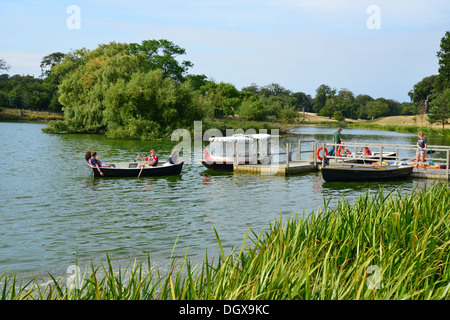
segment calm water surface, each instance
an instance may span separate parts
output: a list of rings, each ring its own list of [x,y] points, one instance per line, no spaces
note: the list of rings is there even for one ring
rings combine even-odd
[[[370,188],[374,193],[379,184],[348,184],[324,183],[319,172],[287,177],[208,172],[200,163],[185,164],[181,177],[106,179],[92,178],[84,160],[85,151],[96,150],[103,162],[132,161],[138,154],[145,155],[153,147],[162,160],[167,157],[176,142],[156,142],[109,140],[100,135],[42,134],[45,124],[13,123],[0,123],[0,147],[2,151],[0,162],[0,271],[22,274],[63,274],[70,264],[105,260],[106,254],[115,261],[129,261],[150,256],[152,262],[164,266],[171,255],[184,256],[187,250],[191,259],[198,262],[203,261],[207,251],[209,257],[218,256],[219,250],[214,231],[216,227],[227,254],[233,247],[240,247],[249,228],[257,232],[267,228],[273,220],[323,208],[324,200],[335,206],[343,195],[350,201]],[[361,129],[343,129],[344,140],[381,143],[415,144],[417,135]],[[313,139],[320,143],[329,142],[335,127],[302,126],[292,130],[291,135],[280,139],[281,147],[284,142]],[[408,180],[399,182],[388,182],[381,185],[387,191],[398,189],[405,192],[434,181]],[[428,137],[430,144],[450,144],[441,137]]]

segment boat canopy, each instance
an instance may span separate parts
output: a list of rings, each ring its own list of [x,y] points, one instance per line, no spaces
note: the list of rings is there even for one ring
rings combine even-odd
[[[271,139],[271,135],[269,134],[248,134],[249,137],[259,140],[269,140]]]
[[[209,141],[212,142],[237,142],[239,143],[252,142],[255,140],[249,137],[239,136],[227,136],[225,137],[215,137],[209,138]]]
[[[211,142],[236,142],[241,143],[252,142],[255,140],[270,140],[271,135],[269,134],[234,134],[236,135],[221,137],[213,137],[209,138],[210,143]]]

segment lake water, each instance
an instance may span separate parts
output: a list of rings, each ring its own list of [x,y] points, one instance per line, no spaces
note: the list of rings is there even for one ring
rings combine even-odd
[[[15,123],[0,123],[0,146],[2,153],[0,160],[0,271],[28,275],[50,274],[61,275],[71,264],[104,261],[107,255],[116,262],[126,264],[135,258],[150,258],[155,265],[163,268],[172,254],[182,257],[187,253],[194,262],[203,261],[207,252],[209,258],[218,256],[219,250],[214,229],[218,232],[226,254],[234,247],[240,248],[249,228],[257,232],[268,228],[273,219],[317,211],[327,201],[333,206],[345,196],[350,201],[370,188],[374,192],[380,185],[376,183],[368,184],[347,183],[343,184],[325,183],[318,172],[289,177],[209,172],[197,161],[185,165],[181,176],[174,177],[105,179],[92,177],[84,159],[85,151],[96,150],[103,162],[132,161],[138,154],[145,155],[153,147],[163,161],[177,142],[156,142],[125,140],[109,140],[101,135],[46,134],[41,131],[45,124]],[[415,144],[417,135],[382,131],[343,128],[344,141],[358,141],[370,143]],[[296,142],[300,139],[329,142],[335,127],[309,126],[293,128],[290,135],[280,138],[280,145],[288,141]],[[406,192],[434,181],[412,180],[381,183],[386,192],[396,189]],[[442,137],[428,137],[430,144],[445,145],[450,143]]]

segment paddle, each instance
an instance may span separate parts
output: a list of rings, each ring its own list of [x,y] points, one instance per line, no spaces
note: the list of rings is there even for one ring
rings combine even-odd
[[[138,176],[137,178],[138,180],[142,172],[145,165],[146,164],[143,164]]]

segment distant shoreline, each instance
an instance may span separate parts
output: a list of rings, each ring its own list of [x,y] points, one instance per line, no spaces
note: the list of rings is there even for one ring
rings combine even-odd
[[[336,126],[365,128],[370,129],[384,130],[402,132],[410,132],[423,131],[426,133],[449,134],[450,128],[449,124],[443,131],[442,124],[430,124],[427,120],[427,115],[418,115],[392,116],[379,118],[372,120],[364,120],[346,119],[340,122],[334,119],[318,116],[314,113],[300,113],[300,117],[304,120],[297,124],[336,124]],[[47,123],[52,120],[64,120],[64,114],[54,112],[9,108],[4,108],[0,113],[0,122],[11,121]],[[231,128],[243,123],[242,121],[230,119],[215,119],[211,120],[204,120],[211,125],[224,121],[223,125],[229,125]],[[278,126],[274,123],[269,121],[263,122],[248,121],[246,127],[253,125],[260,127],[272,128]],[[287,124],[285,125],[279,125],[283,132],[286,131],[287,126],[297,125],[295,124]]]
[[[52,120],[60,120],[64,119],[63,113],[50,112],[46,111],[38,111],[22,109],[9,108],[3,108],[0,112],[0,121],[21,121],[44,122],[48,122]],[[21,110],[23,111],[21,115]]]

